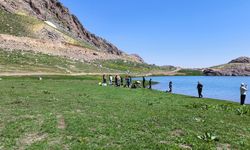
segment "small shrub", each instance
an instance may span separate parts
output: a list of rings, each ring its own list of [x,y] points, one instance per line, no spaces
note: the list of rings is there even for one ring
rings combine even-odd
[[[206,133],[202,134],[204,135],[198,136],[197,137],[202,140],[207,142],[218,141],[219,140],[218,137],[211,133],[207,132]]]
[[[236,109],[236,114],[238,115],[242,115],[240,116],[244,115],[249,114],[250,111],[249,108],[244,105],[244,106],[239,107],[241,108]]]

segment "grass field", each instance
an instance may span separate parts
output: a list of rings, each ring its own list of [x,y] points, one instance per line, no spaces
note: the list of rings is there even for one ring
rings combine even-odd
[[[145,89],[134,89],[96,86],[100,79],[94,76],[73,77],[59,76],[48,76],[39,81],[37,77],[4,77],[0,82],[0,149],[106,149],[214,149],[250,149],[250,107],[228,102],[208,99],[199,99],[192,97],[171,94]]]

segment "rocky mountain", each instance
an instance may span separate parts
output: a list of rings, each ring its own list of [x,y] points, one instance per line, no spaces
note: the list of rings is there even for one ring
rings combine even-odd
[[[31,19],[35,18],[39,23],[35,24],[33,23],[37,21],[30,21],[31,23],[29,30],[31,32],[30,36],[24,35],[19,35],[32,38],[45,40],[41,42],[50,42],[64,44],[64,45],[79,46],[77,47],[84,45],[86,48],[99,51],[96,53],[94,52],[89,52],[95,56],[102,56],[98,52],[104,52],[104,56],[109,55],[110,57],[114,56],[116,60],[118,55],[122,58],[138,62],[143,62],[142,58],[132,55],[128,55],[120,50],[115,46],[104,39],[95,35],[91,33],[86,29],[84,27],[75,15],[71,14],[68,8],[64,7],[58,0],[0,0],[0,9],[6,12],[27,17]],[[0,47],[5,49],[10,47]],[[22,24],[19,26],[27,26]],[[15,27],[11,27],[11,29],[15,29]],[[7,27],[11,25],[6,24]],[[17,24],[21,24],[18,21]],[[81,50],[84,52],[87,50]],[[77,48],[79,52],[79,48]]]
[[[212,67],[210,68],[204,69],[203,72],[205,75],[212,76],[250,76],[250,58],[248,57],[240,57],[238,58],[233,60],[226,64],[221,65]]]

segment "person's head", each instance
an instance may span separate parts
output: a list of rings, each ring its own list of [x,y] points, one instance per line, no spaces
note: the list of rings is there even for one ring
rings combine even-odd
[[[243,83],[241,83],[241,86],[245,86],[245,84]]]

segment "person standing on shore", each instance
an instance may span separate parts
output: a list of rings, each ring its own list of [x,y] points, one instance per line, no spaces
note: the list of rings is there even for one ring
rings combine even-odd
[[[142,80],[143,84],[143,88],[145,88],[145,80],[146,82],[144,75],[143,78],[143,82]]]
[[[125,77],[126,82],[125,87],[128,87],[129,89],[130,85],[130,80],[128,76]]]
[[[169,84],[169,93],[172,93],[172,81],[170,81]]]
[[[243,82],[240,87],[241,100],[240,104],[241,102],[241,105],[244,105],[245,103],[246,96],[247,92],[248,88],[247,90],[247,84],[246,86]]]
[[[202,92],[203,86],[200,82],[198,82],[197,87],[199,98],[203,98]]]
[[[107,86],[107,81],[106,76],[107,75],[103,74],[102,79],[102,86]]]
[[[116,75],[115,78],[115,86],[118,86],[118,75]]]
[[[121,76],[120,78],[121,82],[121,86],[123,86],[123,77]]]
[[[150,79],[149,82],[149,89],[152,89],[152,79]]]
[[[113,83],[113,76],[111,75],[109,75],[109,84],[112,85]]]

